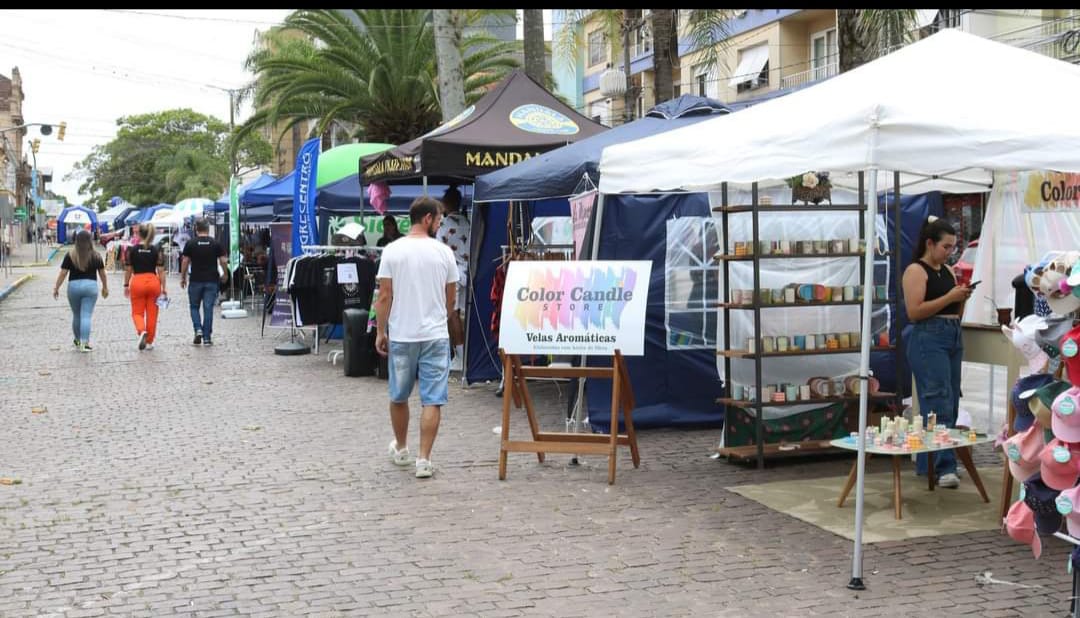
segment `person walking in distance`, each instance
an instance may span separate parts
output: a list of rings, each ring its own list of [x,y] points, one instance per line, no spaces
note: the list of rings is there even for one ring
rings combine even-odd
[[[389,456],[396,465],[405,466],[413,462],[406,442],[410,413],[408,401],[417,377],[420,384],[421,416],[419,457],[415,461],[416,478],[427,478],[433,475],[431,452],[441,419],[441,408],[447,403],[451,344],[458,344],[463,338],[461,323],[454,306],[459,276],[456,261],[450,248],[434,239],[442,218],[440,202],[427,197],[418,197],[410,207],[411,228],[408,234],[385,247],[378,272],[379,294],[376,304],[377,324],[376,350],[383,356],[388,356],[390,413],[395,438],[389,443]]]
[[[209,235],[209,223],[204,219],[200,219],[195,222],[194,229],[196,236],[186,243],[182,253],[180,285],[182,290],[187,286],[191,317],[194,331],[193,345],[213,345],[212,341],[214,309],[219,291],[219,281],[223,283],[228,267],[225,248]],[[190,284],[188,284],[188,273],[190,265]]]
[[[75,347],[81,352],[91,352],[90,343],[91,320],[98,293],[97,278],[101,281],[100,293],[102,298],[108,298],[108,287],[104,261],[94,249],[91,234],[85,230],[81,230],[76,234],[74,246],[64,258],[53,292],[54,299],[59,297],[59,289],[66,277],[69,279],[67,291],[68,300],[72,311],[72,327]]]
[[[159,248],[152,244],[155,233],[153,225],[149,223],[144,223],[139,226],[140,243],[129,248],[125,271],[124,294],[131,300],[132,317],[138,336],[138,346],[139,350],[152,349],[156,336],[158,309],[157,301],[159,296],[167,296],[166,281],[163,258]]]

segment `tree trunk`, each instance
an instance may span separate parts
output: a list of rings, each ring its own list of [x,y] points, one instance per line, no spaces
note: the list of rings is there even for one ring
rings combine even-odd
[[[523,9],[524,65],[525,71],[528,76],[541,85],[546,85],[546,49],[544,36],[543,9]]]
[[[433,15],[439,95],[443,123],[460,114],[465,109],[464,76],[463,62],[460,48],[462,29],[458,12],[450,9],[433,9]]]
[[[859,9],[837,9],[837,22],[839,63],[839,72],[843,73],[855,68],[867,62],[866,53],[867,55],[866,45],[858,31]]]
[[[673,58],[677,58],[677,54],[672,53],[675,41],[674,22],[674,9],[652,9],[652,26],[654,69],[654,82],[655,104],[660,104],[674,98],[673,72],[674,68]]]
[[[623,44],[624,68],[626,79],[626,90],[624,94],[624,123],[633,122],[637,90],[634,86],[631,71],[631,34],[637,25],[638,21],[634,16],[634,9],[623,9]]]

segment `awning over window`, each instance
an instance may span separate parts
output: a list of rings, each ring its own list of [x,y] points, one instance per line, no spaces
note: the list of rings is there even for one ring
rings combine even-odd
[[[936,18],[939,12],[939,9],[916,9],[916,21],[918,28],[923,28],[932,24]]]
[[[736,86],[740,83],[749,81],[759,75],[769,59],[769,49],[767,43],[741,51],[739,65],[729,81],[729,86]]]

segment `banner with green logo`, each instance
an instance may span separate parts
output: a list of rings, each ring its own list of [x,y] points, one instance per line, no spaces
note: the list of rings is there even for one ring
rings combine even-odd
[[[240,231],[239,227],[240,221],[239,209],[238,180],[236,176],[230,177],[229,198],[229,261],[230,271],[235,271],[240,264]]]

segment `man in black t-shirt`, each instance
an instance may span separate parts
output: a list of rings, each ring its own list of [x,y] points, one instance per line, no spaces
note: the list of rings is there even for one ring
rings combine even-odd
[[[213,313],[219,290],[219,280],[223,282],[228,271],[226,252],[223,246],[209,236],[209,223],[204,219],[199,219],[194,226],[196,236],[187,242],[182,253],[180,288],[187,287],[192,321],[194,330],[194,345],[212,345]],[[191,282],[188,286],[188,277],[189,265]],[[203,312],[200,316],[200,306]]]

